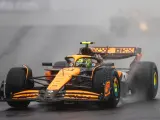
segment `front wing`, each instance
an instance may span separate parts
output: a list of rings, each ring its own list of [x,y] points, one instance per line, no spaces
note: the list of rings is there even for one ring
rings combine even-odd
[[[52,91],[36,90],[27,90],[19,92],[18,92],[12,95],[11,99],[7,99],[6,101],[21,101],[26,100],[33,101],[44,102],[48,102],[65,101],[101,101],[106,100],[108,99],[110,94],[107,95],[109,96],[104,96],[100,94],[88,91],[80,90],[70,90],[55,92],[57,91],[51,92]]]

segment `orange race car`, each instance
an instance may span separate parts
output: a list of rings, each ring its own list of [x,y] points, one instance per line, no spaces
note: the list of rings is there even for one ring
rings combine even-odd
[[[78,54],[66,56],[65,61],[61,61],[57,62],[53,65],[50,63],[42,63],[43,66],[49,67],[45,69],[45,76],[41,76],[35,77],[32,74],[32,69],[25,65],[21,67],[15,67],[10,69],[7,75],[6,80],[2,82],[1,87],[1,100],[6,102],[12,107],[27,107],[31,101],[43,102],[52,103],[57,107],[62,106],[64,102],[68,101],[77,102],[81,101],[88,102],[92,101],[96,103],[99,107],[116,107],[121,97],[125,97],[130,94],[132,95],[143,92],[143,96],[147,99],[151,100],[156,97],[158,86],[158,72],[156,64],[153,62],[146,62],[140,61],[141,55],[141,48],[133,47],[92,47],[88,45],[95,42],[81,42],[81,44],[85,44],[86,46],[81,48]],[[120,59],[128,58],[136,56],[129,68],[119,68],[115,67],[114,63],[105,62],[105,60]],[[43,86],[34,86],[35,83],[42,85]],[[43,80],[45,82],[39,82]]]

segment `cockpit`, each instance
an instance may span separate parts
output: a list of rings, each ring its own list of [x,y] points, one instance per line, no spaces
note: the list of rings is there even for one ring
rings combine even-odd
[[[95,57],[85,56],[81,55],[83,56],[79,55],[74,55],[76,56],[70,56],[65,58],[68,63],[69,66],[72,67],[80,67],[87,68],[91,68],[95,67],[101,63],[101,61]]]

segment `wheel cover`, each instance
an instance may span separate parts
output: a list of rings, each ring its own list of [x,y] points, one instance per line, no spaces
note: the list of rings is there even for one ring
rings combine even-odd
[[[119,82],[116,77],[114,80],[113,86],[114,90],[113,88],[114,92],[114,94],[117,98],[119,95]]]
[[[158,86],[157,81],[157,73],[155,71],[154,76],[154,88],[157,89],[157,84]]]

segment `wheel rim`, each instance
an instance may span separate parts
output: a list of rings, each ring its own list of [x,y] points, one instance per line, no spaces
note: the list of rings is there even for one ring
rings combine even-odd
[[[117,97],[119,96],[119,83],[116,77],[114,80],[113,86],[114,90],[114,94],[116,98]]]
[[[154,76],[154,88],[157,89],[157,84],[158,86],[157,81],[157,73],[155,71]]]

